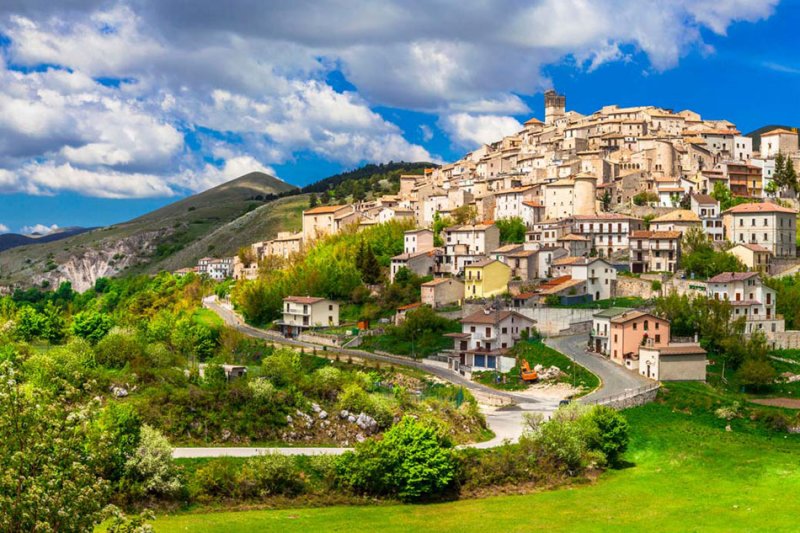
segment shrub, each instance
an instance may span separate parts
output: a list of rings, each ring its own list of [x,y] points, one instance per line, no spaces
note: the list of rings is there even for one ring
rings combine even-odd
[[[588,437],[588,449],[602,452],[609,464],[614,465],[618,464],[620,457],[627,448],[630,439],[629,430],[629,424],[622,414],[607,406],[597,405],[592,408],[586,416],[591,427]]]
[[[774,431],[785,432],[787,431],[791,424],[791,420],[785,413],[778,411],[756,410],[755,413],[755,418],[765,424],[769,428]]]
[[[165,437],[157,430],[147,425],[142,425],[141,430],[139,445],[126,464],[129,478],[134,482],[134,492],[148,495],[174,497],[182,490],[182,484],[178,469],[172,458],[172,447]]]
[[[651,290],[654,291],[659,291],[662,289],[662,285],[661,281],[657,280],[653,280],[651,283]]]
[[[194,476],[195,491],[202,496],[223,497],[235,497],[238,480],[238,474],[235,462],[227,459],[213,460],[197,470]]]
[[[98,363],[104,366],[112,368],[120,368],[124,367],[126,363],[143,354],[142,346],[132,336],[121,333],[112,333],[107,335],[99,341],[95,347],[96,358]]]
[[[267,378],[276,386],[280,387],[299,383],[303,374],[302,369],[300,354],[290,349],[282,349],[274,352],[274,354],[264,359],[262,366],[262,373]]]
[[[355,451],[344,454],[337,463],[337,472],[343,485],[357,492],[378,496],[395,496],[404,501],[419,501],[440,495],[451,486],[455,478],[456,466],[452,451],[452,444],[432,427],[423,425],[407,416],[383,435],[382,440],[368,440],[356,445]]]
[[[330,398],[334,398],[342,386],[344,378],[341,371],[337,368],[332,366],[326,366],[316,370],[311,376],[311,388],[321,396]]]
[[[344,409],[356,413],[369,411],[371,407],[371,402],[369,394],[356,383],[351,383],[345,387],[339,398],[338,405],[338,409]]]
[[[261,401],[269,402],[274,399],[276,392],[275,386],[267,380],[262,378],[249,380],[247,384],[252,393],[254,399]]]
[[[278,454],[267,454],[248,459],[243,466],[239,475],[238,486],[240,497],[262,497],[274,495],[296,496],[304,491],[305,484],[297,468],[292,457]]]
[[[109,332],[113,325],[113,321],[110,316],[96,311],[84,311],[74,315],[72,326],[72,333],[93,343],[97,342]]]

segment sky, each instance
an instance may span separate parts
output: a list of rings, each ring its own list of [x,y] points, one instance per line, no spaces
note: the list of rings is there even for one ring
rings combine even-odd
[[[728,118],[745,133],[767,124],[800,125],[800,56],[794,35],[800,20],[800,0],[381,0],[192,0],[0,0],[0,232],[45,232],[68,226],[98,226],[123,221],[256,169],[300,186],[368,162],[409,161],[451,162],[477,146],[515,132],[531,116],[543,118],[543,92],[552,87],[567,96],[567,108],[588,114],[605,105],[656,105],[677,110],[691,108],[707,118]]]

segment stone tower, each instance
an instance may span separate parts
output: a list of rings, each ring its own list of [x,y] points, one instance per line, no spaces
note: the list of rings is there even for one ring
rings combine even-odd
[[[550,125],[558,118],[565,114],[566,102],[566,96],[558,94],[555,90],[551,89],[544,93],[545,103],[545,124]]]
[[[574,178],[574,215],[597,215],[596,204],[596,176],[584,174],[580,174]]]

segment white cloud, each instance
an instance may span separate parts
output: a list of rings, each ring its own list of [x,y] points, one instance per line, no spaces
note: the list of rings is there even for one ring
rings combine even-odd
[[[442,128],[449,133],[452,140],[461,146],[470,149],[474,148],[482,144],[498,141],[505,136],[513,134],[521,130],[523,126],[517,120],[509,116],[483,115],[472,115],[465,113],[458,113],[443,117],[441,121]]]
[[[425,124],[421,124],[419,127],[422,137],[425,142],[431,141],[434,135],[432,130],[429,126]]]
[[[453,142],[467,147],[496,139],[520,127],[512,116],[530,113],[521,96],[533,94],[549,85],[541,67],[565,61],[590,71],[610,62],[631,60],[622,50],[643,51],[653,69],[671,68],[690,50],[712,51],[702,38],[703,28],[723,36],[735,21],[756,21],[771,15],[778,0],[676,0],[664,3],[633,0],[544,0],[530,4],[514,0],[480,1],[352,0],[344,10],[340,0],[318,0],[313,3],[198,0],[191,2],[73,0],[67,4],[37,0],[7,0],[0,9],[0,30],[11,42],[0,56],[0,191],[19,190],[36,194],[54,194],[65,190],[105,197],[149,197],[212,186],[241,169],[264,169],[291,161],[297,153],[309,151],[325,159],[350,165],[363,161],[436,160],[426,149],[405,139],[402,129],[373,110],[378,105],[435,113]],[[332,69],[340,69],[357,90],[338,93],[324,80]],[[58,69],[24,71],[7,68],[6,62],[21,66],[58,65]],[[184,144],[185,131],[199,140],[199,151]],[[118,87],[99,84],[99,77],[116,79]],[[424,141],[432,137],[422,128]]]
[[[11,232],[10,231],[10,229],[7,225],[0,223],[0,234],[7,233]]]
[[[39,223],[37,224],[29,225],[21,227],[21,233],[26,234],[31,234],[36,233],[42,235],[46,235],[54,232],[58,230],[59,226],[57,224],[47,225]]]

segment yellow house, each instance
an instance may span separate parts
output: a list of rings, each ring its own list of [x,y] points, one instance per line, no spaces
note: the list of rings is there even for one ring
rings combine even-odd
[[[507,291],[508,284],[511,278],[511,270],[509,266],[497,260],[488,258],[478,262],[470,264],[465,267],[465,298],[486,298],[501,294]]]

